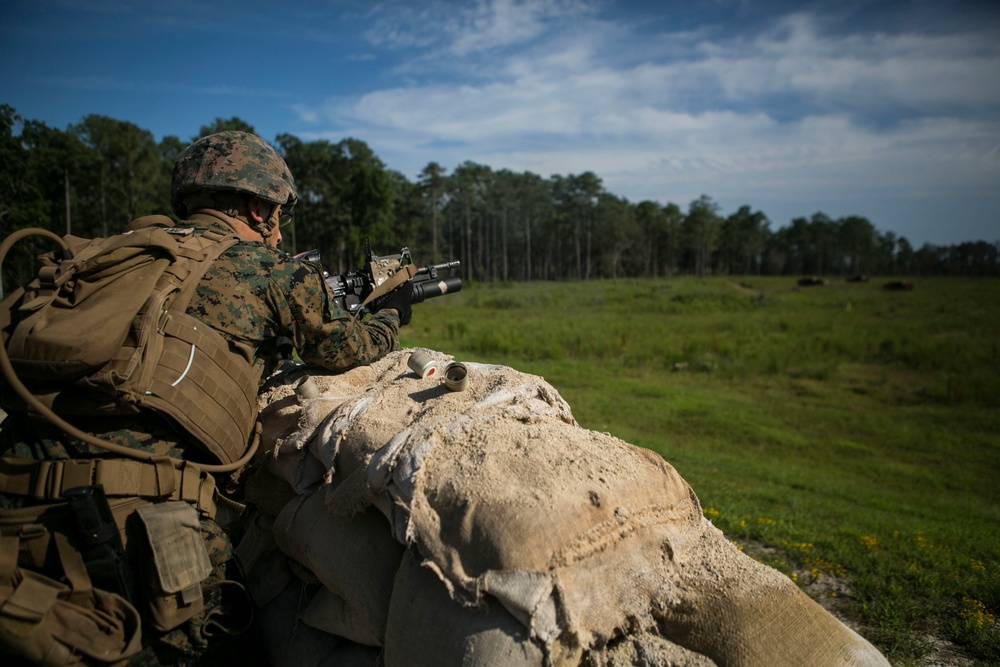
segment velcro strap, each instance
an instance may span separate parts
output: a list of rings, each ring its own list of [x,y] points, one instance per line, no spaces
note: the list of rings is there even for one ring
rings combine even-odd
[[[204,238],[213,242],[218,242],[230,237],[234,234],[230,233],[227,233],[216,230],[209,229],[202,232],[201,236]]]
[[[216,512],[215,493],[215,478],[200,469],[195,465],[186,462],[178,472],[179,487],[172,499],[185,501],[194,506],[204,515],[213,518]]]
[[[94,460],[95,466],[94,483],[102,485],[107,496],[133,496],[163,498],[172,495],[176,489],[175,474],[173,464],[167,456],[153,457],[149,462],[129,459],[102,459]]]
[[[182,262],[176,262],[163,271],[165,276],[172,277],[174,285],[180,285],[191,273],[191,269]]]
[[[30,496],[34,497],[34,479],[39,466],[39,461],[32,459],[18,457],[2,456],[0,460],[0,493],[6,493],[14,495]]]
[[[5,585],[13,579],[14,572],[17,566],[18,551],[20,540],[18,536],[14,535],[8,536],[0,533],[0,586]]]
[[[74,604],[89,609],[92,605],[90,601],[92,588],[91,581],[81,554],[71,545],[67,536],[59,532],[55,532],[53,536],[59,558],[67,581],[71,590],[67,598]]]
[[[128,459],[70,459],[37,461],[33,483],[24,494],[42,500],[61,498],[64,491],[68,489],[95,484],[102,485],[107,496],[135,496],[161,498],[169,497],[177,489],[172,461],[166,457],[155,457],[148,462]],[[7,492],[17,492],[8,487]]]

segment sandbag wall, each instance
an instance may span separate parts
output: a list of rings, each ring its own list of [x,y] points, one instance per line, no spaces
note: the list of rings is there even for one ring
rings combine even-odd
[[[408,369],[406,349],[373,365],[336,376],[312,375],[320,396],[302,401],[290,388],[296,374],[262,395],[262,464],[248,482],[248,496],[260,510],[241,548],[266,624],[283,630],[267,638],[273,664],[496,665],[622,665],[635,663],[685,665],[888,665],[875,649],[811,600],[783,575],[746,557],[703,517],[696,495],[675,469],[653,452],[578,426],[567,403],[541,378],[499,366],[470,364],[466,389],[452,392],[433,376],[424,380]],[[444,364],[451,358],[423,349]]]

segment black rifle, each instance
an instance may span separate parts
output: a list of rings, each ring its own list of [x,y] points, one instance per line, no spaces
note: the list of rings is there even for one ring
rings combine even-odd
[[[461,263],[456,260],[417,268],[413,263],[409,249],[405,246],[397,255],[374,256],[368,239],[365,239],[366,266],[356,271],[340,274],[330,274],[324,270],[324,277],[338,304],[350,313],[364,312],[369,302],[399,286],[407,279],[413,284],[411,303],[419,303],[427,299],[457,292],[462,288],[461,278],[454,276],[439,277],[438,272],[459,267]],[[296,258],[320,264],[320,251],[311,250],[295,255]]]
[[[75,519],[79,535],[79,546],[87,572],[94,587],[116,593],[132,603],[132,578],[119,532],[102,486],[94,485],[77,487],[65,490],[62,497],[67,501]]]

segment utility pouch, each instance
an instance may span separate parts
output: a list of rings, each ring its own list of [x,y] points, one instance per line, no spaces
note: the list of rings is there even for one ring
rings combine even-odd
[[[147,538],[143,543],[143,553],[141,565],[150,623],[158,631],[167,631],[177,627],[202,612],[204,608],[201,582],[208,577],[212,569],[207,548],[201,533],[198,513],[193,507],[181,500],[142,506],[135,512]]]
[[[123,665],[141,650],[141,627],[138,612],[119,595],[98,589],[80,591],[35,572],[16,566],[20,538],[16,536],[2,536],[0,540],[0,652],[24,658],[36,665]]]

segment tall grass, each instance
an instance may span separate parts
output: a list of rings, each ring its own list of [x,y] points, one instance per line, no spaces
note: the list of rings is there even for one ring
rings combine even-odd
[[[838,594],[837,605],[898,665],[920,665],[930,635],[949,638],[983,664],[1000,664],[1000,320],[1000,281],[951,278],[921,280],[913,292],[888,292],[878,284],[838,282],[799,290],[789,278],[677,279],[469,286],[458,294],[416,306],[413,324],[402,331],[402,345],[434,348],[462,359],[504,364],[545,377],[568,400],[580,424],[660,452],[693,485],[709,517],[731,538],[812,590]],[[822,583],[844,580],[850,588],[824,587]]]

